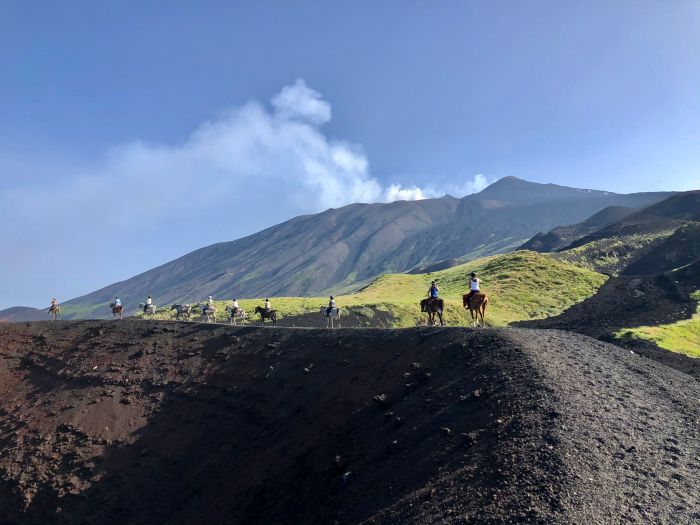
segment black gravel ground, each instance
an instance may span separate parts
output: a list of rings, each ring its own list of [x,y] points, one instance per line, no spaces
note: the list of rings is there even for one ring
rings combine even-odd
[[[79,523],[121,524],[336,523],[604,524],[631,523],[688,524],[700,522],[700,381],[631,351],[584,336],[556,330],[434,328],[337,330],[236,328],[188,323],[126,320],[122,322],[91,321],[0,325],[0,524]]]

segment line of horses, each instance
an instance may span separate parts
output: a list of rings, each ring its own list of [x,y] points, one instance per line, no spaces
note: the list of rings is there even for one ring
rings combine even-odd
[[[468,294],[462,295],[463,307],[470,311],[473,326],[485,326],[484,318],[489,300],[487,295],[483,292],[478,292],[472,295]],[[444,326],[444,301],[440,298],[424,299],[420,302],[421,311],[427,313],[429,326],[435,326],[437,317],[440,326]],[[199,305],[179,304],[172,304],[170,308],[171,313],[174,309],[176,320],[191,320],[194,312],[203,307]],[[319,312],[327,318],[327,328],[341,327],[341,318],[342,310],[338,308],[332,308],[329,313],[327,307],[321,306]],[[242,323],[248,318],[245,310],[239,308],[234,310],[231,306],[226,306],[225,310],[230,324],[235,325]],[[260,316],[261,325],[265,325],[267,319],[275,326],[278,318],[277,310],[268,310],[256,305],[254,313]],[[200,319],[206,322],[217,322],[217,311],[215,305],[208,305],[202,309]],[[157,308],[154,304],[146,305],[142,303],[138,306],[143,312],[145,318],[155,318]],[[110,308],[114,319],[122,319],[124,310],[122,305],[111,303]],[[48,313],[51,320],[59,319],[60,307],[56,305],[50,308]]]

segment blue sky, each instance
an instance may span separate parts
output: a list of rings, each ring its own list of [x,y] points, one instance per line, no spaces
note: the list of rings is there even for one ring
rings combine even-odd
[[[0,239],[4,254],[0,263],[0,306],[46,304],[53,295],[65,300],[145,270],[206,244],[237,238],[296,215],[360,200],[382,201],[452,193],[465,194],[503,176],[622,192],[700,187],[700,3],[695,1],[361,2],[27,2],[0,0]]]

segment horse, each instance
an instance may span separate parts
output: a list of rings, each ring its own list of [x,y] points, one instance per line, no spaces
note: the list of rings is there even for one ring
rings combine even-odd
[[[261,323],[264,327],[265,319],[268,318],[272,321],[273,326],[276,326],[277,314],[276,310],[266,310],[260,306],[256,306],[255,313],[260,315],[261,319]]]
[[[111,303],[110,306],[113,315],[113,319],[121,319],[123,318],[122,313],[123,315],[123,306],[121,305],[116,305],[115,303]]]
[[[60,307],[57,305],[53,305],[55,306],[51,306],[47,313],[49,314],[50,320],[57,320],[59,316],[60,312]]]
[[[464,308],[468,308],[472,318],[474,328],[475,327],[479,326],[479,317],[481,320],[481,326],[485,326],[484,317],[489,300],[487,294],[481,292],[477,292],[470,298],[468,293],[463,295],[463,304]]]
[[[212,305],[208,305],[204,307],[202,315],[202,320],[206,322],[216,322],[216,307]]]
[[[152,304],[148,305],[141,303],[140,305],[139,303],[139,308],[143,310],[144,314],[144,317],[149,317],[147,316],[155,317],[156,311],[156,306]]]
[[[190,319],[192,307],[188,304],[173,304],[170,310],[176,310],[176,320],[180,320],[180,315],[188,320]]]
[[[229,318],[232,325],[236,326],[236,318],[242,322],[246,319],[246,315],[245,310],[239,308],[235,310],[235,315],[234,312],[233,307],[227,305],[225,311],[230,312]]]
[[[443,313],[444,307],[444,303],[443,299],[439,298],[425,298],[420,303],[421,311],[428,312],[428,323],[431,327],[435,325],[435,315],[439,316],[440,326],[444,326]]]
[[[334,319],[337,320],[338,327],[341,327],[341,320],[340,322],[341,314],[341,309],[336,307],[332,308],[328,314],[328,307],[322,306],[320,308],[320,313],[327,317],[327,327],[334,328]]]

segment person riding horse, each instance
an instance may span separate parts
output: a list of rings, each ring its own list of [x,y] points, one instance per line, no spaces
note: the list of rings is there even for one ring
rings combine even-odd
[[[333,309],[336,308],[336,302],[334,298],[331,294],[328,306],[326,309],[326,317],[330,316]]]
[[[51,301],[50,310],[49,310],[50,312],[55,311],[58,306],[58,303],[56,298],[53,298]]]
[[[472,297],[476,294],[480,292],[480,281],[477,276],[473,271],[470,275],[469,293],[466,299],[466,304],[469,305]]]
[[[438,299],[439,295],[439,288],[435,281],[432,281],[430,287],[428,291],[428,298],[424,302],[424,307],[423,311],[427,311],[430,305]]]
[[[235,299],[234,297],[233,302],[231,309],[231,317],[235,317],[239,310],[239,305],[237,299]]]
[[[207,315],[207,311],[215,309],[213,300],[212,296],[208,296],[207,302],[206,304],[202,306],[202,315],[205,316]]]
[[[268,313],[271,311],[271,304],[269,298],[266,298],[265,301],[264,310],[267,314]]]
[[[144,313],[148,313],[148,312],[150,308],[153,303],[152,298],[149,294],[143,308]]]
[[[489,303],[489,299],[486,293],[482,292],[480,289],[480,281],[474,272],[470,273],[469,289],[469,293],[462,296],[463,302],[463,306],[469,310],[475,327],[481,324],[482,326],[486,323],[484,320],[487,306]]]

